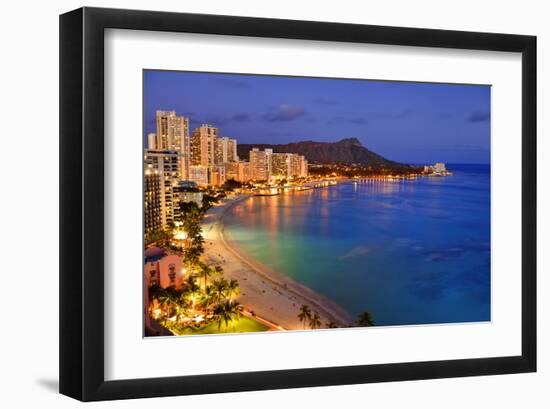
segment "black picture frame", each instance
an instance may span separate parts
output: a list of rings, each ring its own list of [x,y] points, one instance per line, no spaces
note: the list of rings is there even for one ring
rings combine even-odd
[[[536,40],[534,36],[469,32],[226,16],[92,8],[81,8],[60,16],[60,392],[76,399],[88,401],[302,387],[532,372],[536,371],[536,83]],[[521,355],[484,358],[317,368],[106,381],[104,377],[104,80],[104,30],[109,28],[309,40],[515,52],[522,54],[522,280],[521,294],[522,300]]]

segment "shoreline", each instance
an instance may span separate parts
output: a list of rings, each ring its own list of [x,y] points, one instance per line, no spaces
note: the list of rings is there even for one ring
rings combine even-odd
[[[210,262],[223,268],[225,277],[229,279],[238,279],[240,286],[241,292],[238,298],[248,314],[263,323],[269,323],[272,330],[301,330],[308,329],[297,317],[303,304],[309,305],[312,311],[317,311],[321,318],[321,328],[325,327],[330,322],[335,322],[339,328],[354,324],[351,316],[335,302],[286,276],[271,269],[248,256],[244,251],[225,237],[223,218],[226,212],[237,204],[249,199],[250,195],[241,195],[213,208],[208,212],[202,225],[205,238],[205,256]]]

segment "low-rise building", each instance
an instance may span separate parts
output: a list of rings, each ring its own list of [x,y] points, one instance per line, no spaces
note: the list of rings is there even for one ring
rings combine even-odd
[[[169,255],[162,249],[155,247],[146,248],[144,255],[145,259],[144,266],[144,278],[148,284],[149,287],[157,285],[163,288],[173,287],[180,288],[183,283],[184,277],[185,276],[183,268],[183,257],[178,255]]]
[[[197,183],[190,181],[182,181],[178,186],[174,187],[174,193],[176,196],[178,203],[195,202],[199,207],[202,206],[202,201],[204,193],[198,189]]]

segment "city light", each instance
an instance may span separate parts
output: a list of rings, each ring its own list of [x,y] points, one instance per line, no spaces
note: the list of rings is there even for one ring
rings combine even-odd
[[[187,233],[181,229],[174,234],[174,239],[183,241],[187,239]]]
[[[329,187],[339,184],[353,184],[356,191],[359,183],[391,184],[411,181],[420,176],[450,176],[442,162],[432,166],[397,169],[372,168],[354,164],[328,163],[309,163],[305,155],[291,152],[280,152],[270,148],[250,148],[248,161],[237,156],[237,139],[219,136],[219,128],[206,124],[189,132],[190,118],[177,115],[175,111],[157,111],[157,133],[148,134],[148,143],[144,158],[144,202],[145,240],[147,246],[156,248],[151,261],[146,264],[146,274],[156,274],[149,277],[150,291],[147,295],[147,312],[152,319],[173,334],[179,335],[211,328],[224,322],[236,324],[243,315],[243,308],[239,302],[245,294],[232,276],[224,276],[225,258],[219,251],[206,251],[215,246],[220,234],[219,229],[221,218],[225,210],[238,200],[254,196],[277,196],[317,189],[328,195]],[[273,322],[268,312],[267,318],[254,314],[244,314],[247,319],[272,330],[285,331],[284,327]],[[310,324],[312,329],[321,326],[318,315]]]

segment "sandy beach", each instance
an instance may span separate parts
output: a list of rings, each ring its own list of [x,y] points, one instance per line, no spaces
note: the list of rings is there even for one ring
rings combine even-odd
[[[273,330],[297,330],[304,329],[304,325],[298,318],[300,307],[305,304],[309,305],[312,311],[317,311],[321,317],[321,328],[326,328],[326,323],[333,322],[340,326],[350,325],[353,321],[351,316],[333,301],[316,293],[312,290],[279,273],[270,269],[249,257],[239,248],[227,240],[224,234],[223,216],[228,209],[238,203],[249,198],[249,196],[240,196],[228,200],[224,203],[213,207],[206,216],[202,226],[205,239],[205,259],[210,263],[221,266],[227,279],[238,279],[241,289],[239,300],[244,307],[247,315],[254,314],[259,321],[267,325]]]

